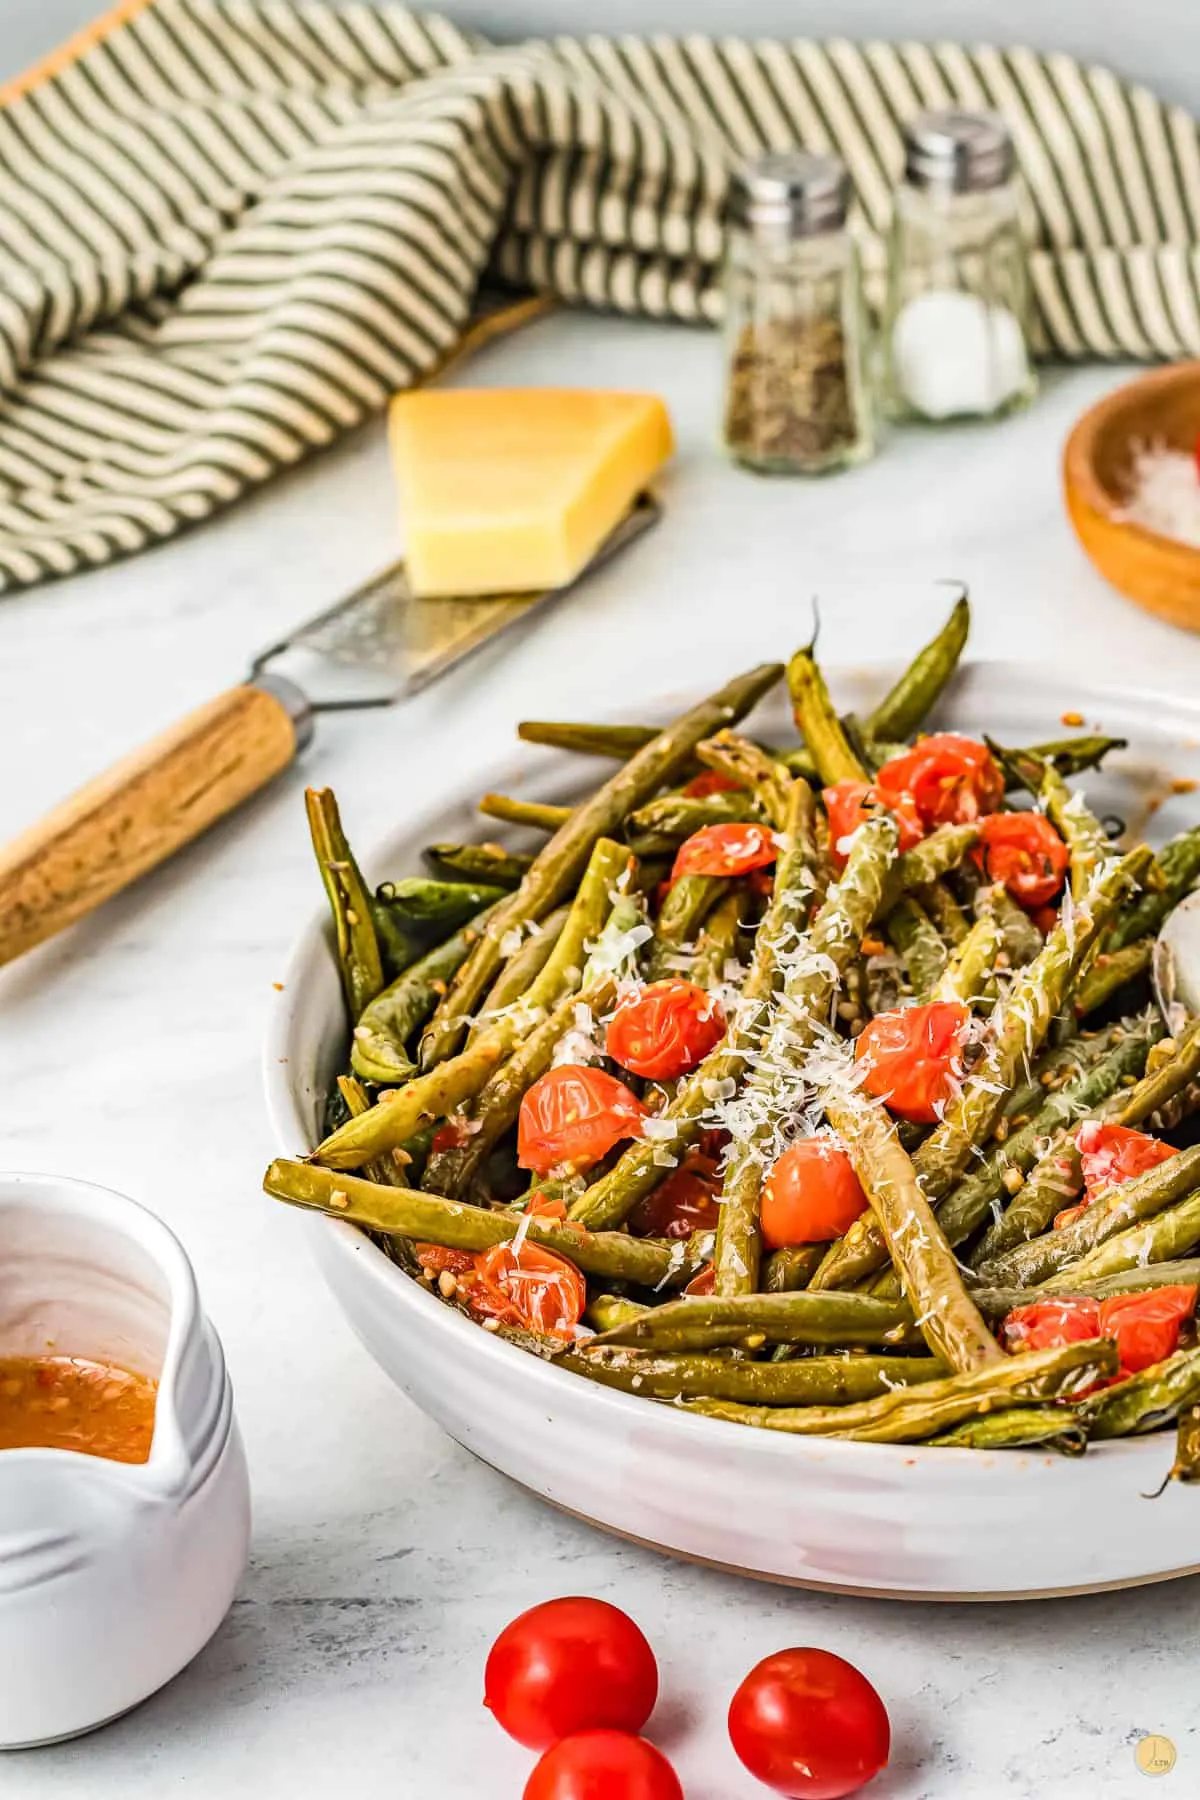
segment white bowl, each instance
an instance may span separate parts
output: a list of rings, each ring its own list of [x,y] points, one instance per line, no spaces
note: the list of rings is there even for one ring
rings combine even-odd
[[[73,1355],[117,1364],[158,1379],[151,1454],[144,1464],[124,1464],[70,1450],[36,1448],[0,1450],[0,1748],[16,1748],[78,1735],[135,1706],[179,1672],[208,1641],[226,1614],[246,1562],[250,1525],[247,1469],[220,1342],[201,1309],[193,1272],[181,1245],[161,1221],[129,1199],[90,1184],[50,1175],[0,1174],[0,1356]]]
[[[1173,1455],[1173,1433],[1094,1447],[1083,1457],[870,1445],[778,1435],[694,1416],[574,1377],[486,1333],[416,1285],[350,1225],[319,1218],[309,1222],[320,1266],[358,1336],[396,1383],[461,1444],[549,1501],[612,1531],[683,1556],[773,1580],[817,1587],[917,1598],[1013,1598],[1093,1591],[1197,1571],[1200,1497],[1176,1485],[1151,1502]],[[1027,664],[980,663],[962,669],[938,722],[1017,743],[1060,736],[1063,708],[1084,713],[1090,727],[1130,739],[1130,748],[1086,784],[1093,806],[1144,826],[1147,803],[1166,794],[1172,777],[1200,777],[1200,707],[1165,697],[1095,691]],[[281,1153],[304,1154],[319,1140],[325,1095],[344,1058],[347,1027],[321,909],[295,948],[271,1022],[265,1058],[267,1099]],[[516,771],[483,770],[470,791],[400,826],[367,862],[371,880],[417,872],[425,843],[477,836],[476,793],[520,780],[522,794],[570,798],[602,765],[541,751],[527,753]],[[838,703],[869,707],[891,670],[833,675]],[[1153,813],[1159,839],[1195,821],[1197,802],[1180,796]],[[785,731],[785,707],[776,701],[755,718],[763,734]],[[669,707],[648,702],[641,716],[666,717]]]

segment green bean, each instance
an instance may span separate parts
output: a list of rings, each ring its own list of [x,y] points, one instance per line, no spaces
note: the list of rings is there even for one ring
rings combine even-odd
[[[625,1233],[593,1233],[546,1218],[529,1218],[510,1211],[492,1211],[406,1189],[384,1185],[299,1162],[279,1158],[271,1164],[264,1179],[264,1190],[275,1198],[381,1232],[475,1253],[514,1239],[518,1234],[567,1258],[587,1274],[652,1288],[685,1283],[693,1277],[702,1263],[700,1246],[692,1242],[636,1239]]]
[[[1200,875],[1200,825],[1170,840],[1157,855],[1156,868],[1162,880],[1162,888],[1148,891],[1116,920],[1108,937],[1107,948],[1115,951],[1143,937],[1156,935],[1169,914],[1194,885]]]
[[[532,856],[507,851],[498,845],[487,843],[478,845],[449,843],[437,843],[427,846],[423,853],[426,862],[434,873],[455,881],[479,882],[512,891],[518,887],[533,860]]]
[[[979,1003],[993,975],[996,958],[1002,941],[999,928],[992,917],[982,916],[971,927],[966,938],[957,946],[929,995],[933,1001],[960,1001],[969,1006]]]
[[[529,933],[506,960],[485,998],[478,1017],[469,1026],[468,1044],[493,1021],[494,1016],[523,998],[543,969],[553,952],[567,920],[570,908],[564,906],[549,915],[538,925],[530,924]]]
[[[746,1403],[833,1406],[861,1401],[900,1386],[909,1386],[945,1377],[946,1367],[934,1357],[844,1356],[810,1357],[784,1363],[737,1362],[717,1355],[689,1354],[655,1357],[619,1349],[565,1357],[560,1364],[597,1381],[648,1397],[667,1400],[704,1396]]]
[[[517,728],[519,738],[524,741],[581,754],[627,760],[657,739],[661,728],[641,725],[617,725],[540,721],[522,721]]]
[[[1179,1409],[1175,1457],[1167,1478],[1189,1483],[1200,1481],[1200,1404],[1195,1402]]]
[[[736,956],[738,937],[748,898],[743,890],[735,886],[717,904],[707,918],[698,938],[691,966],[690,979],[708,990],[725,983],[727,969]]]
[[[387,978],[392,980],[484,910],[507,897],[503,888],[474,883],[436,881],[424,876],[380,884],[371,902],[371,912]]]
[[[1072,737],[1048,741],[1028,746],[1028,752],[1042,763],[1051,763],[1063,776],[1070,776],[1098,767],[1109,753],[1127,748],[1127,742],[1124,738],[1095,735],[1080,735]]]
[[[1071,792],[1062,776],[1052,765],[1046,764],[1041,778],[1040,799],[1048,817],[1068,847],[1071,895],[1076,902],[1084,898],[1095,875],[1112,854],[1112,847],[1103,826],[1087,806],[1082,794]]]
[[[923,724],[957,667],[970,630],[970,605],[965,591],[956,601],[946,623],[932,640],[921,650],[905,672],[868,716],[865,726],[867,737],[875,739],[907,739]]]
[[[947,825],[937,828],[918,844],[898,857],[887,882],[880,909],[881,915],[886,914],[904,895],[934,882],[960,865],[979,840],[979,829],[973,825]]]
[[[408,969],[371,1001],[362,1013],[352,1035],[351,1062],[356,1075],[375,1084],[394,1084],[409,1079],[417,1070],[405,1048],[410,1038],[431,1014],[445,986],[467,956],[487,915],[485,911]]]
[[[356,1020],[385,985],[382,959],[372,914],[371,898],[342,827],[336,800],[332,790],[307,788],[305,798],[311,839],[334,922],[337,964],[349,1019]]]
[[[821,1262],[824,1252],[824,1244],[812,1244],[779,1249],[767,1256],[763,1265],[763,1288],[766,1293],[796,1292],[805,1288]]]
[[[979,1266],[979,1280],[990,1285],[1038,1286],[1065,1271],[1072,1280],[1083,1257],[1136,1222],[1153,1217],[1200,1187],[1200,1146],[1179,1153],[1141,1175],[1104,1190],[1072,1223],[1020,1244],[1012,1250]]]
[[[811,836],[812,797],[801,784],[795,784],[796,807],[805,809],[803,823],[780,851],[771,903],[756,936],[752,965],[736,1009],[720,1042],[691,1074],[685,1076],[661,1116],[676,1127],[672,1148],[676,1153],[695,1141],[712,1109],[714,1088],[726,1081],[740,1079],[749,1052],[757,1045],[765,1024],[767,1001],[780,982],[779,949],[799,928],[813,890],[815,857]],[[590,1186],[570,1209],[570,1217],[596,1229],[620,1224],[663,1175],[656,1158],[658,1144],[642,1141],[631,1144],[611,1170]]]
[[[993,1450],[1046,1446],[1068,1455],[1082,1454],[1086,1450],[1087,1435],[1076,1414],[1057,1401],[1042,1406],[1022,1407],[970,1419],[927,1440],[930,1447]]]
[[[981,1166],[966,1176],[938,1207],[938,1222],[952,1247],[961,1244],[981,1226],[1006,1190],[1006,1177],[1012,1169],[1024,1174],[1044,1156],[1046,1141],[1064,1126],[1070,1126],[1119,1090],[1126,1077],[1142,1072],[1151,1043],[1162,1031],[1159,1021],[1147,1021],[1142,1031],[1131,1031],[1102,1062],[1082,1071],[1056,1091],[1043,1094],[1043,1104],[1031,1122],[1010,1135],[993,1150]]]
[[[422,1047],[422,1065],[428,1069],[451,1053],[461,1039],[464,1020],[471,1014],[493,980],[502,959],[501,944],[510,932],[531,920],[540,920],[571,892],[597,840],[613,831],[689,759],[697,743],[748,713],[779,679],[779,664],[759,667],[736,679],[692,709],[636,753],[599,790],[580,805],[539,853],[520,885],[489,920],[484,935],[460,971],[427,1032]]]
[[[752,1345],[779,1343],[839,1347],[921,1348],[923,1342],[914,1322],[912,1308],[904,1301],[883,1302],[863,1295],[840,1293],[819,1294],[804,1292],[726,1296],[687,1297],[654,1308],[617,1326],[585,1347],[587,1354],[595,1347],[615,1345],[675,1351],[700,1350],[751,1341]]]
[[[1099,953],[1077,985],[1074,998],[1075,1016],[1082,1018],[1098,1010],[1126,985],[1149,971],[1155,939],[1145,938],[1124,946],[1119,950]]]
[[[536,802],[489,792],[478,802],[478,810],[486,816],[508,823],[547,831],[555,832],[570,819],[574,809],[566,805]]]
[[[628,1298],[611,1294],[599,1294],[590,1297],[584,1313],[585,1321],[598,1332],[608,1331],[651,1310],[647,1305]]]
[[[824,679],[814,655],[812,643],[793,654],[787,666],[787,682],[796,723],[824,784],[831,785],[845,779],[868,780],[868,772],[852,748],[830,699]]]
[[[390,1156],[380,1158],[367,1165],[366,1174],[368,1179],[387,1186],[406,1186],[401,1167],[407,1172],[414,1160],[411,1152],[416,1147],[411,1145],[402,1151],[393,1151]],[[380,1245],[391,1260],[413,1277],[418,1279],[420,1271],[417,1257],[409,1239],[393,1235],[381,1237]],[[340,1076],[338,1080],[338,1087],[349,1117],[359,1116],[369,1109],[371,1103],[361,1083],[353,1076]],[[397,1157],[403,1157],[403,1163],[396,1161]]]
[[[1167,1285],[1200,1285],[1200,1259],[1192,1258],[1166,1262],[1143,1268],[1132,1268],[1054,1290],[1056,1297],[1089,1297],[1102,1300],[1118,1295],[1147,1291]],[[999,1322],[1015,1309],[1040,1302],[1045,1296],[1042,1289],[987,1287],[972,1288],[972,1295],[982,1314],[991,1321]]]
[[[728,877],[685,873],[674,881],[660,908],[649,963],[650,980],[658,980],[672,973],[672,960],[694,943],[703,920],[728,890]]]
[[[939,982],[947,966],[948,954],[945,943],[919,902],[909,895],[896,904],[883,922],[884,932],[894,951],[902,958],[909,981],[915,995],[920,998],[928,996]]]
[[[1047,1088],[1073,1078],[1077,1074],[1103,1060],[1112,1048],[1135,1024],[1126,1018],[1097,1031],[1081,1031],[1063,1045],[1046,1050],[1032,1063],[1027,1080],[1015,1086],[1005,1104],[1004,1117],[1010,1120],[1040,1107],[1044,1101]]]
[[[981,890],[977,902],[977,910],[994,918],[1001,931],[1004,950],[1012,968],[1023,968],[1036,960],[1043,948],[1043,941],[1040,933],[1027,914],[1008,894],[1001,883],[991,888]]]
[[[939,878],[916,890],[915,897],[923,907],[948,945],[955,949],[964,942],[970,930],[970,921],[946,881]]]
[[[727,729],[697,746],[697,757],[706,767],[729,776],[757,800],[767,820],[778,830],[785,830],[791,779],[775,758],[755,744]]]
[[[1129,1377],[1084,1404],[1090,1437],[1102,1441],[1156,1430],[1176,1420],[1183,1409],[1193,1407],[1200,1399],[1200,1349],[1180,1350],[1159,1363]]]
[[[993,1223],[971,1260],[977,1269],[1047,1230],[1056,1214],[1076,1196],[1082,1186],[1082,1164],[1078,1147],[1073,1134],[1053,1138],[1022,1189],[1003,1215]],[[1177,1045],[1161,1036],[1160,1021],[1153,1015],[1143,1021],[1139,1031],[1149,1040],[1152,1053],[1144,1074],[1131,1090],[1115,1089],[1109,1097],[1093,1105],[1097,1117],[1127,1128],[1140,1126],[1193,1082],[1200,1070],[1200,1023],[1194,1024]]]
[[[840,1407],[798,1407],[743,1406],[730,1401],[700,1400],[679,1402],[681,1409],[730,1422],[801,1435],[834,1436],[869,1442],[900,1443],[925,1441],[965,1421],[1082,1388],[1116,1370],[1116,1347],[1105,1339],[1008,1356],[974,1371],[889,1392],[872,1399]]]
[[[716,1239],[714,1292],[723,1296],[756,1289],[762,1252],[758,1204],[769,1148],[775,1137],[777,1120],[769,1108],[781,1071],[800,1060],[813,1043],[819,1023],[828,1016],[843,972],[854,956],[875,913],[890,864],[895,858],[899,830],[893,817],[883,814],[868,820],[855,834],[843,876],[829,891],[806,939],[807,954],[798,956],[786,973],[777,1009],[769,1025],[760,1063],[747,1082],[747,1095],[760,1098],[764,1114],[745,1142],[734,1144],[727,1158]],[[796,783],[793,804],[810,804],[806,790]],[[795,810],[789,813],[788,831],[796,831],[798,820]]]
[[[331,1169],[351,1169],[405,1139],[425,1121],[446,1116],[475,1096],[520,1038],[565,991],[579,987],[587,943],[600,931],[610,906],[610,891],[627,867],[628,851],[610,839],[600,838],[595,845],[564,926],[545,965],[520,1003],[487,1025],[461,1053],[386,1095],[363,1118],[350,1120],[318,1145],[313,1157]]]
[[[663,795],[646,803],[630,814],[625,827],[626,840],[639,855],[673,852],[682,842],[698,831],[716,825],[762,821],[764,815],[756,797],[745,792],[720,792],[693,798],[677,793]]]
[[[904,1151],[882,1106],[858,1093],[848,1099],[834,1095],[826,1099],[826,1116],[844,1143],[930,1349],[962,1374],[1003,1356],[965,1288],[955,1258],[918,1183],[913,1163]]]
[[[1192,1173],[1193,1190],[1182,1200],[1148,1220],[1103,1240],[1069,1268],[1052,1275],[1040,1285],[1045,1291],[1058,1290],[1074,1281],[1089,1282],[1120,1271],[1187,1256],[1200,1242],[1200,1195],[1193,1189],[1197,1177]],[[1175,1164],[1192,1153],[1184,1151],[1169,1163],[1158,1165],[1164,1171],[1173,1169]],[[1182,1183],[1184,1174],[1176,1170],[1175,1181]]]

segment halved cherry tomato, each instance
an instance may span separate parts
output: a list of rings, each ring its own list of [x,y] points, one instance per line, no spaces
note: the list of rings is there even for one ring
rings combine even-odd
[[[876,787],[865,782],[847,779],[824,789],[822,796],[826,809],[830,833],[830,854],[838,868],[844,867],[848,853],[847,839],[881,807],[889,811],[896,817],[899,829],[899,849],[903,852],[914,847],[925,836],[925,829],[910,798],[903,794],[882,795]]]
[[[722,1037],[725,1027],[724,1013],[718,1002],[699,985],[680,978],[655,982],[643,987],[619,1005],[606,1030],[607,1056],[635,1074],[651,1080],[669,1080],[694,1068]]]
[[[921,739],[914,748],[886,762],[876,773],[876,785],[884,796],[909,795],[926,828],[952,823],[969,823],[997,809],[1004,796],[1004,778],[991,752],[981,743],[952,733],[937,733]]]
[[[493,1316],[532,1331],[570,1338],[583,1312],[587,1297],[585,1280],[574,1264],[527,1239],[516,1251],[510,1242],[496,1244],[475,1258],[480,1290],[471,1296],[472,1306]]]
[[[1045,939],[1056,927],[1059,921],[1058,911],[1054,906],[1048,905],[1033,909],[1030,913],[1030,918]]]
[[[470,1252],[456,1250],[425,1242],[416,1242],[413,1247],[419,1266],[434,1275],[449,1272],[457,1276],[474,1272],[475,1266],[475,1255]]]
[[[709,1296],[714,1293],[715,1285],[715,1266],[711,1263],[707,1263],[700,1271],[685,1287],[683,1291],[686,1296]]]
[[[1070,1343],[1086,1341],[1101,1336],[1099,1303],[1095,1299],[1080,1296],[1034,1302],[1011,1310],[1003,1320],[999,1336],[1005,1348],[1012,1351],[1058,1348]]]
[[[867,1025],[856,1040],[855,1059],[865,1065],[864,1089],[885,1103],[893,1114],[914,1122],[931,1123],[939,1118],[947,1102],[956,1094],[961,1080],[961,1050],[970,1016],[968,1008],[959,1001],[938,1001],[878,1014]]]
[[[529,1217],[545,1218],[561,1221],[567,1218],[567,1209],[564,1199],[559,1195],[551,1195],[538,1191],[531,1196],[525,1209]]]
[[[858,1791],[887,1765],[890,1747],[890,1724],[884,1704],[871,1683],[851,1663],[823,1649],[793,1648],[770,1655],[752,1669],[733,1696],[727,1725],[735,1752],[751,1774],[776,1792],[802,1800],[841,1800]]]
[[[646,1110],[626,1086],[603,1071],[586,1065],[563,1064],[540,1077],[527,1091],[522,1102],[518,1122],[518,1163],[542,1176],[564,1165],[583,1170],[600,1161],[620,1139],[640,1136]]]
[[[686,1239],[693,1231],[714,1229],[720,1215],[716,1197],[722,1183],[716,1161],[693,1149],[685,1157],[682,1163],[635,1206],[628,1219],[628,1228],[634,1235]]]
[[[705,770],[694,777],[683,787],[682,792],[685,798],[705,798],[717,793],[741,791],[743,785],[730,775],[721,770]]]
[[[658,1696],[658,1670],[651,1646],[630,1616],[605,1601],[583,1597],[565,1597],[544,1602],[519,1615],[499,1634],[486,1660],[484,1702],[505,1732],[529,1749],[542,1750],[575,1732],[598,1730],[637,1733],[649,1718]]]
[[[869,1206],[845,1148],[832,1137],[820,1135],[797,1141],[775,1161],[764,1182],[761,1200],[761,1227],[764,1242],[771,1250],[838,1239]]]
[[[1002,812],[984,816],[979,825],[981,840],[972,857],[991,882],[1001,882],[1014,900],[1027,909],[1039,909],[1052,901],[1062,888],[1069,861],[1066,845],[1046,816],[1036,812]]]
[[[1081,1124],[1076,1135],[1088,1204],[1106,1189],[1142,1175],[1178,1153],[1173,1147],[1146,1133],[1112,1123],[1090,1120]]]
[[[683,1800],[683,1791],[675,1772],[662,1754],[643,1739],[619,1731],[583,1731],[561,1740],[546,1752],[535,1767],[525,1787],[522,1800]]]
[[[766,826],[753,823],[731,823],[707,826],[694,833],[681,844],[671,871],[672,882],[685,874],[720,876],[740,876],[773,863],[778,855],[773,832]]]
[[[1177,1350],[1182,1324],[1194,1314],[1198,1289],[1193,1285],[1170,1285],[1144,1292],[1135,1292],[1111,1297],[1101,1303],[1099,1311],[1100,1334],[1116,1340],[1122,1376],[1136,1373],[1171,1355]]]

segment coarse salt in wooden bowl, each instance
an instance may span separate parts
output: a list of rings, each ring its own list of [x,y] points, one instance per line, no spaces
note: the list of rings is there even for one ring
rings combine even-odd
[[[1073,427],[1064,452],[1064,480],[1067,509],[1078,538],[1097,570],[1125,596],[1176,626],[1200,632],[1200,548],[1129,518],[1138,452],[1161,448],[1194,458],[1200,431],[1200,361],[1154,370],[1117,390],[1088,410]],[[1196,470],[1195,516],[1200,521],[1200,469]]]

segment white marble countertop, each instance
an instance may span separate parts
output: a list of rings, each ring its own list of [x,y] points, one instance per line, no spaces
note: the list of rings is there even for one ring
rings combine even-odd
[[[470,379],[657,387],[671,402],[682,442],[661,530],[518,643],[497,649],[403,710],[323,721],[306,766],[95,919],[0,976],[0,1166],[70,1172],[126,1191],[160,1211],[185,1240],[232,1365],[256,1495],[254,1558],[228,1623],[186,1674],[133,1715],[91,1738],[1,1763],[0,1792],[27,1800],[148,1800],[201,1791],[212,1800],[383,1800],[516,1800],[529,1759],[500,1735],[479,1704],[485,1647],[510,1615],[554,1592],[596,1592],[632,1609],[660,1653],[666,1696],[652,1733],[675,1757],[690,1800],[749,1800],[761,1793],[729,1752],[723,1718],[733,1686],[762,1653],[806,1642],[842,1651],[874,1678],[891,1708],[897,1747],[877,1800],[1138,1799],[1146,1789],[1131,1748],[1143,1732],[1167,1733],[1180,1753],[1164,1794],[1200,1792],[1195,1583],[1059,1603],[921,1607],[781,1591],[660,1560],[556,1515],[466,1455],[406,1403],[360,1350],[316,1276],[298,1220],[259,1196],[259,1172],[272,1151],[256,1068],[265,1013],[290,940],[317,901],[299,794],[305,775],[337,786],[355,838],[366,846],[406,805],[509,751],[511,723],[524,713],[591,716],[680,682],[700,688],[758,657],[786,652],[807,629],[810,595],[823,597],[823,653],[830,662],[901,656],[939,615],[935,577],[967,577],[976,603],[975,655],[1014,654],[1162,690],[1190,687],[1200,674],[1200,645],[1133,611],[1092,576],[1063,521],[1056,464],[1065,430],[1081,408],[1119,378],[1112,369],[1057,375],[1029,415],[967,434],[906,435],[859,472],[816,485],[760,482],[726,468],[712,445],[718,353],[710,336],[635,324],[562,317],[488,353]],[[0,839],[125,749],[238,676],[252,651],[395,555],[394,506],[381,428],[377,424],[196,534],[120,567],[0,603]]]

